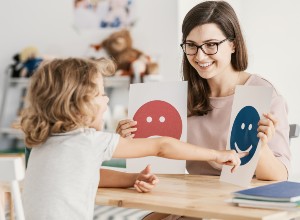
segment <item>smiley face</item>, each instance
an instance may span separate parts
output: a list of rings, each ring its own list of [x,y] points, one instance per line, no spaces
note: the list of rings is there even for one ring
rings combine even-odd
[[[246,106],[240,110],[234,121],[231,132],[230,144],[230,148],[235,151],[239,153],[240,152],[248,152],[249,154],[241,159],[241,165],[247,164],[251,159],[256,151],[259,139],[257,136],[258,123],[260,119],[259,115],[255,108],[251,106]]]
[[[175,138],[180,139],[182,132],[182,121],[179,113],[176,108],[167,102],[159,100],[155,100],[146,103],[139,108],[134,115],[133,120],[137,121],[137,130],[135,133],[135,138],[144,138],[162,136],[166,136]]]

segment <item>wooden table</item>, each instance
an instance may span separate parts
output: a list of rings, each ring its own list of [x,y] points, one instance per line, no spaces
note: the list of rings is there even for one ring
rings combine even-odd
[[[103,205],[150,210],[157,212],[168,213],[193,217],[199,217],[211,219],[246,220],[282,220],[300,217],[300,211],[289,212],[285,211],[238,207],[224,201],[232,197],[231,192],[242,189],[241,187],[219,181],[219,177],[195,175],[173,175],[175,174],[165,175],[159,175],[160,182],[151,193],[139,193],[132,189],[106,188],[99,188],[97,193],[96,200],[96,205]],[[252,180],[251,187],[273,183],[269,181],[264,181]]]

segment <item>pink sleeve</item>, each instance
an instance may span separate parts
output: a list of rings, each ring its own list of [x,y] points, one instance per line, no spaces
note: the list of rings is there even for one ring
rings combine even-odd
[[[284,164],[289,174],[290,168],[290,163],[291,155],[289,143],[289,132],[288,111],[287,104],[282,96],[278,94],[277,94],[275,90],[272,98],[271,107],[270,113],[271,112],[277,118],[278,122],[275,134],[269,143],[269,147],[273,152],[276,157]]]

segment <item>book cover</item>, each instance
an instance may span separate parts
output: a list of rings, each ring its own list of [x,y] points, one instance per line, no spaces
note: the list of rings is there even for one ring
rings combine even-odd
[[[237,191],[233,193],[235,197],[248,199],[261,200],[273,201],[290,202],[295,202],[300,201],[300,183],[298,182],[287,181],[283,181],[281,182],[275,183],[244,190]]]
[[[300,209],[300,201],[296,202],[287,202],[269,201],[257,200],[247,199],[233,198],[229,200],[229,202],[238,204],[239,205],[249,205],[266,207],[273,208],[286,208],[299,207],[299,211]]]
[[[240,207],[254,208],[267,209],[283,210],[286,211],[300,211],[300,207],[299,206],[297,207],[288,207],[274,206],[259,204],[251,204],[241,203],[236,204]]]

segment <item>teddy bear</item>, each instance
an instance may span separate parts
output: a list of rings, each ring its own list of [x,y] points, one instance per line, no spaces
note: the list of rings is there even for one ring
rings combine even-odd
[[[130,76],[130,83],[143,82],[144,80],[144,76],[151,74],[157,74],[158,64],[155,62],[151,61],[150,57],[139,50],[133,48],[132,43],[132,38],[129,31],[126,29],[124,29],[119,31],[115,32],[108,36],[108,37],[98,44],[94,44],[90,45],[97,51],[101,49],[105,50],[106,53],[116,62],[117,70],[115,75],[126,76]]]

